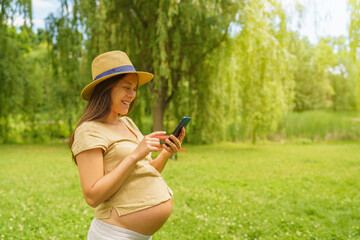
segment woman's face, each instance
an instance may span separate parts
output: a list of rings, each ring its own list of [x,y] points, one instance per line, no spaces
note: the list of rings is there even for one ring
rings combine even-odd
[[[128,112],[130,107],[130,103],[135,99],[136,95],[138,79],[137,75],[134,73],[131,73],[127,74],[120,80],[115,84],[111,91],[111,112],[115,114],[126,115]]]

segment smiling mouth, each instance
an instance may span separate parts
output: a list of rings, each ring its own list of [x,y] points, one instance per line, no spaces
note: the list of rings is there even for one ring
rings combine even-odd
[[[131,102],[123,101],[121,102],[127,106],[129,106]]]

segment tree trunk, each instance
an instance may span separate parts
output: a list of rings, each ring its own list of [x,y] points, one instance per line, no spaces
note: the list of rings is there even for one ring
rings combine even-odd
[[[257,140],[257,125],[256,123],[252,130],[252,144],[256,144]]]
[[[163,121],[164,119],[164,115],[166,107],[165,98],[165,94],[164,94],[160,92],[160,94],[158,94],[154,104],[153,107],[153,131],[163,131],[164,129]]]
[[[8,118],[7,116],[3,116],[1,117],[0,115],[0,136],[2,139],[0,142],[1,143],[7,143],[8,141],[9,129]]]

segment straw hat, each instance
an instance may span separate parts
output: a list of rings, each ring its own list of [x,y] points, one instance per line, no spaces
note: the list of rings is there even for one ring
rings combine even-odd
[[[146,83],[152,79],[154,75],[150,73],[137,71],[132,64],[128,56],[124,52],[120,51],[111,51],[102,54],[98,56],[93,60],[92,65],[92,76],[93,82],[89,84],[82,90],[81,95],[82,99],[86,100],[90,99],[96,85],[105,80],[116,75],[124,74],[129,73],[136,73],[138,76],[138,87]]]

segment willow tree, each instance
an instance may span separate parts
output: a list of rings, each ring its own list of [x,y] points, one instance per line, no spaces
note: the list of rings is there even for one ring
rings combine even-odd
[[[253,142],[256,142],[257,138],[276,130],[277,125],[281,118],[282,114],[291,108],[292,104],[294,84],[293,74],[294,66],[294,57],[287,50],[287,40],[286,33],[285,24],[279,24],[280,29],[277,34],[271,24],[271,20],[276,14],[284,21],[284,14],[278,15],[276,2],[269,6],[269,2],[261,0],[247,2],[244,13],[243,27],[241,32],[236,38],[237,42],[236,55],[238,69],[237,74],[240,88],[241,106],[240,111],[247,132],[251,137]]]
[[[79,96],[83,86],[83,80],[84,78],[82,68],[82,46],[83,36],[79,29],[78,12],[78,3],[76,0],[71,4],[72,10],[66,1],[62,1],[61,12],[60,16],[49,15],[46,21],[46,28],[48,35],[49,53],[49,57],[51,65],[52,75],[52,79],[50,79],[51,98],[50,102],[52,106],[50,106],[49,111],[52,115],[54,120],[58,123],[65,120],[68,124],[68,135],[72,132],[73,122],[78,115],[82,113],[81,100]]]
[[[357,72],[356,76],[357,80],[357,108],[359,111],[360,107],[360,0],[349,0],[349,5],[351,12],[351,17],[349,31],[349,38],[350,46],[352,53],[352,58],[353,62],[356,62],[357,68],[356,67]]]
[[[322,109],[328,107],[329,101],[334,94],[334,92],[329,79],[329,74],[325,71],[330,67],[336,65],[336,57],[330,44],[330,39],[321,39],[315,47],[309,42],[307,38],[301,38],[294,32],[291,36],[291,43],[289,46],[289,50],[296,58],[296,65],[294,75],[296,85],[295,89],[294,108],[295,111],[301,111],[317,109]]]
[[[331,67],[326,69],[330,80],[331,85],[335,92],[333,99],[333,109],[336,111],[352,111],[356,110],[357,81],[356,70],[356,62],[353,61],[351,57],[352,53],[347,42],[347,38],[343,37],[333,37],[330,42],[331,46],[335,51],[332,55],[335,55],[335,63]]]
[[[23,47],[28,43],[21,37],[29,30],[28,21],[24,21],[23,28],[23,34],[18,34],[16,28],[12,25],[13,21],[14,15],[17,14],[30,21],[31,21],[31,1],[29,0],[20,1],[2,0],[0,3],[0,142],[6,142],[9,134],[9,117],[19,111],[19,98],[15,98],[12,96],[20,96],[19,91],[24,70],[21,66],[23,66],[24,61],[22,57],[22,54],[27,51],[27,47]]]
[[[153,117],[153,130],[163,129],[164,114],[174,96],[184,90],[178,86],[187,86],[198,92],[205,91],[209,82],[205,80],[203,74],[199,71],[206,71],[205,65],[207,57],[225,41],[229,38],[228,30],[230,24],[235,18],[240,6],[241,1],[221,0],[197,0],[193,1],[161,0],[150,1],[142,0],[137,1],[127,0],[103,0],[97,1],[80,1],[82,19],[86,26],[86,33],[89,38],[87,49],[90,57],[107,50],[119,49],[126,51],[138,70],[149,71],[155,73],[155,79],[148,84],[150,90],[148,103],[151,104]],[[204,120],[208,119],[206,115],[200,117]],[[214,62],[220,59],[213,59]]]

